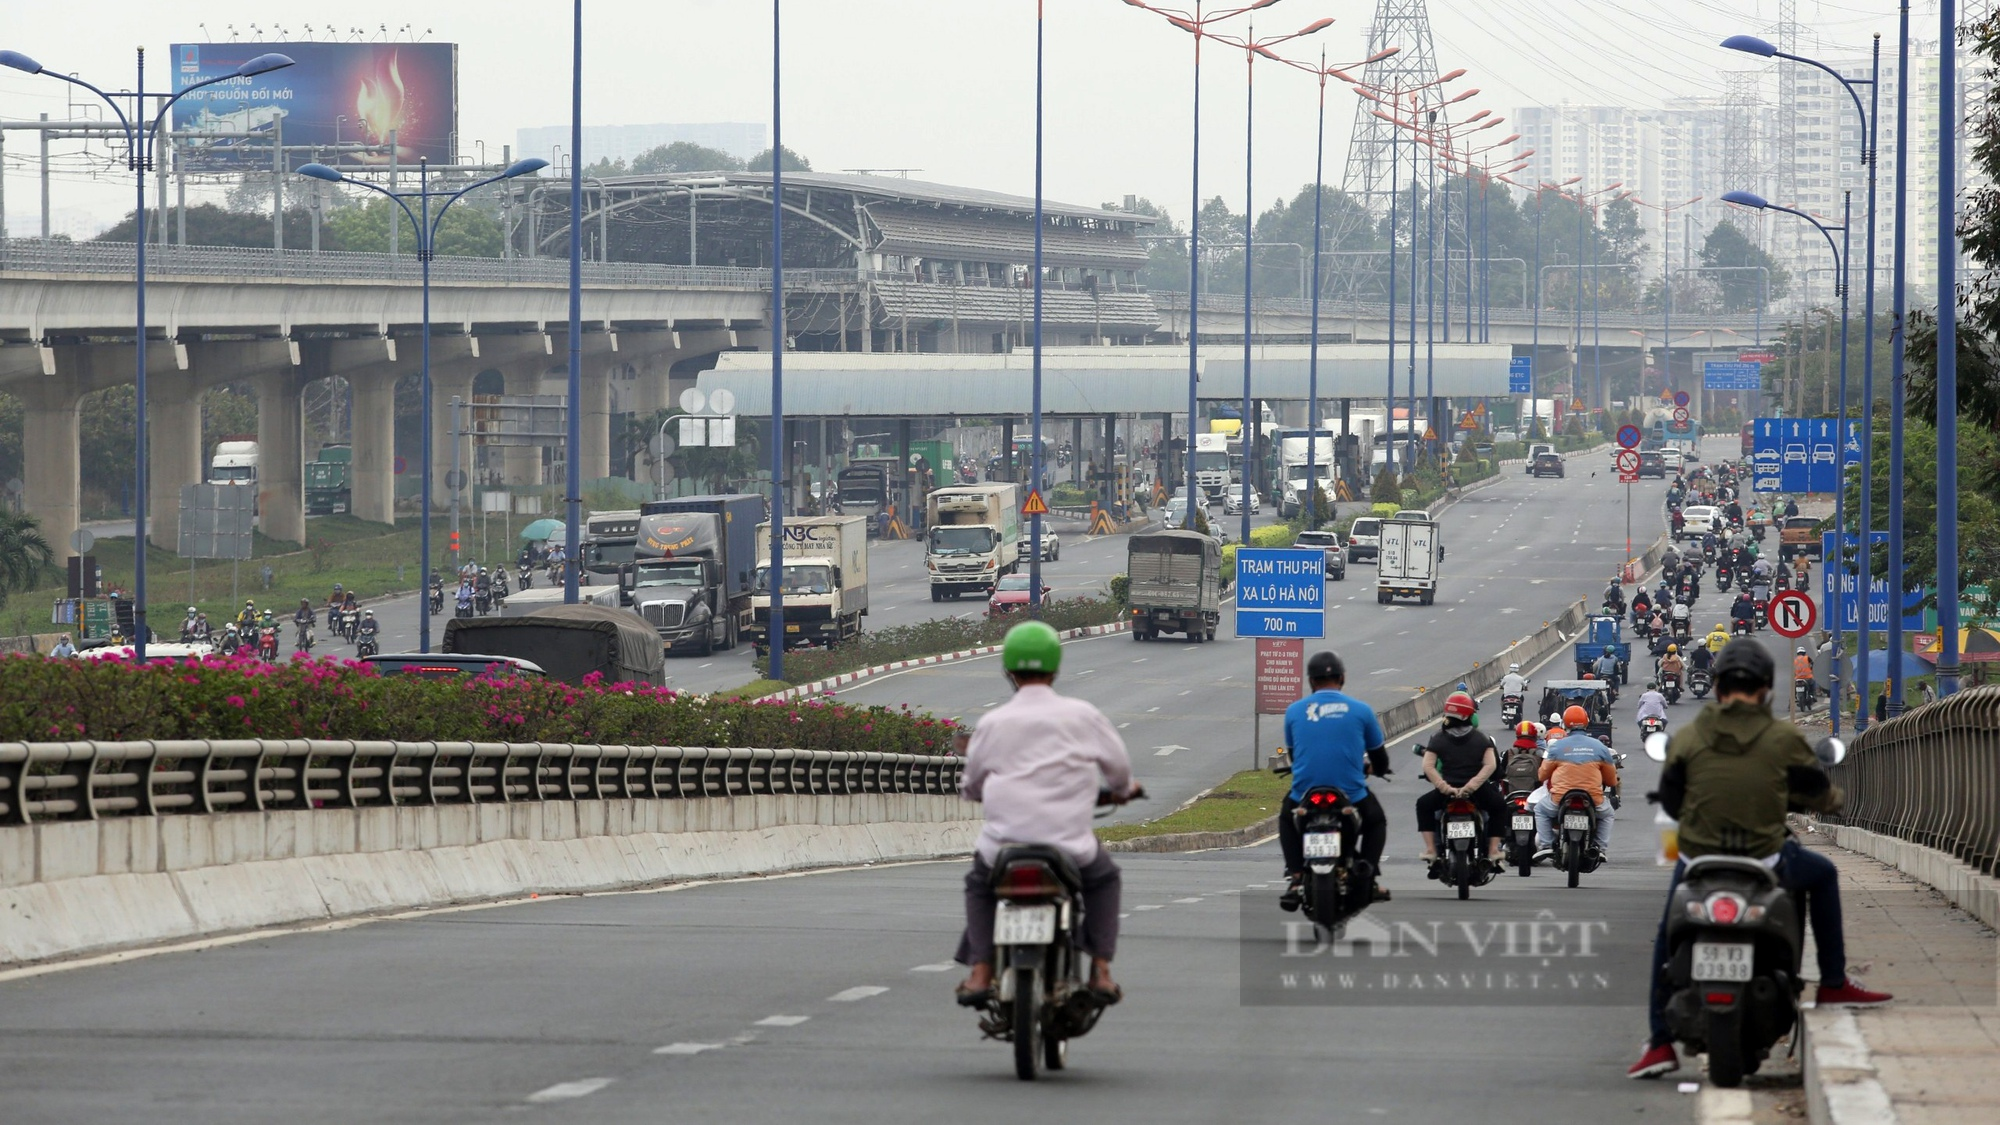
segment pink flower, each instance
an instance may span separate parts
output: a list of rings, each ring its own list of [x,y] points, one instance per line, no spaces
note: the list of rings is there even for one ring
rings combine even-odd
[[[246,707],[246,701],[242,695],[231,695],[226,698],[225,702],[229,705],[240,709]]]

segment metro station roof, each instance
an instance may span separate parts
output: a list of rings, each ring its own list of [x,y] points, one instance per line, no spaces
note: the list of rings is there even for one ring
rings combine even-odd
[[[784,362],[786,412],[794,416],[907,417],[1025,415],[1032,411],[1032,353],[1024,349],[1002,354],[790,352]],[[1043,350],[1043,412],[1054,416],[1186,412],[1188,357],[1185,347],[1050,347]],[[1456,397],[1506,395],[1510,346],[1438,345],[1431,385],[1435,395]],[[1321,345],[1319,359],[1319,390],[1322,400],[1342,398],[1382,399],[1388,375],[1389,349],[1376,345]],[[713,370],[699,374],[696,386],[703,391],[730,389],[742,414],[767,414],[770,409],[771,355],[764,352],[724,352]],[[1252,395],[1267,400],[1304,400],[1308,385],[1308,347],[1301,345],[1274,345],[1252,348]],[[1198,397],[1205,400],[1241,400],[1242,348],[1219,345],[1200,349]],[[1408,392],[1406,353],[1399,352],[1395,374],[1397,395]],[[1425,362],[1419,355],[1417,388],[1425,390]]]

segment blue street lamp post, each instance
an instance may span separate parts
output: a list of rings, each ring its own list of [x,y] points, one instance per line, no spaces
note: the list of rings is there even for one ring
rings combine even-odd
[[[1721,197],[1725,203],[1786,213],[1807,221],[1824,236],[1834,257],[1836,290],[1841,302],[1841,329],[1839,369],[1839,406],[1836,424],[1836,464],[1844,465],[1846,436],[1850,289],[1848,272],[1852,192],[1843,193],[1843,222],[1837,226],[1825,225],[1804,211],[1771,203],[1754,193],[1732,190]],[[1839,734],[1841,713],[1839,664],[1845,632],[1837,611],[1840,594],[1839,571],[1843,564],[1839,556],[1822,561],[1828,575],[1834,579],[1825,611],[1831,623],[1832,643],[1828,674],[1832,733]],[[1835,488],[1835,543],[1842,543],[1845,532],[1845,486]],[[1865,587],[1856,594],[1866,620]],[[1834,243],[1833,231],[1842,233],[1841,244]],[[1858,670],[1857,677],[1866,677],[1865,667]],[[1857,661],[1865,666],[1865,652]],[[1863,551],[1867,550],[1864,532]]]
[[[173,93],[144,93],[145,50],[139,47],[134,91],[115,96],[78,77],[48,70],[30,56],[9,50],[0,50],[0,66],[32,75],[42,74],[90,91],[104,101],[118,118],[128,146],[128,168],[134,172],[136,187],[135,226],[135,438],[134,505],[135,527],[134,624],[134,660],[144,663],[148,641],[147,609],[148,463],[147,405],[146,230],[146,176],[151,169],[160,130],[170,108],[188,93],[220,82],[252,77],[294,65],[292,58],[278,53],[259,54],[229,73],[193,83]],[[160,102],[149,126],[146,121],[146,103],[149,98]],[[132,101],[132,113],[128,116],[119,99]]]
[[[1042,488],[1044,469],[1042,443],[1043,377],[1043,265],[1044,243],[1043,188],[1043,34],[1044,30],[1043,3],[1037,0],[1036,15],[1035,163],[1034,176],[1035,204],[1035,225],[1033,255],[1032,417],[1031,426],[1031,492]],[[1029,602],[1031,609],[1039,610],[1042,602],[1042,580],[1041,576],[1043,517],[1038,509],[1030,515],[1031,537],[1031,555],[1029,567]]]
[[[782,679],[786,634],[784,618],[782,554],[786,444],[783,426],[783,359],[786,343],[782,245],[783,173],[781,74],[781,30],[782,0],[772,0],[773,12],[772,52],[773,62],[772,108],[773,137],[772,152],[772,232],[771,237],[772,303],[772,400],[768,437],[771,471],[769,587],[770,594],[767,627],[768,678]]]
[[[417,574],[420,588],[426,585],[431,566],[430,539],[433,474],[432,425],[433,393],[431,374],[431,270],[437,233],[450,206],[466,194],[494,183],[535,172],[547,167],[549,162],[537,158],[518,161],[501,172],[449,193],[430,191],[427,159],[419,161],[419,191],[399,193],[367,181],[350,179],[332,167],[312,162],[297,169],[300,175],[324,182],[349,183],[387,198],[401,209],[414,230],[420,267],[422,300],[420,381],[422,478],[420,508],[420,563]],[[419,652],[431,652],[431,626],[428,596],[417,597]],[[409,199],[418,199],[421,214],[410,211]],[[430,206],[432,198],[443,198],[434,215]]]
[[[1902,713],[1905,703],[1902,664],[1904,603],[1905,599],[1903,495],[1904,426],[1905,422],[1906,294],[1907,204],[1909,21],[1909,0],[1901,0],[1899,15],[1897,116],[1894,203],[1896,230],[1892,262],[1891,391],[1887,584],[1892,602],[1887,624],[1888,716]],[[1872,480],[1872,463],[1863,470]]]
[[[1959,690],[1959,600],[1957,440],[1957,392],[1956,301],[1958,264],[1956,235],[1957,197],[1955,187],[1947,185],[1936,218],[1937,328],[1936,395],[1938,459],[1936,509],[1937,604],[1941,646],[1936,668],[1937,690],[1941,699]],[[1955,185],[1957,176],[1957,124],[1956,0],[1939,0],[1941,41],[1938,110],[1935,120],[1946,124],[1938,130],[1938,163],[1944,184]]]

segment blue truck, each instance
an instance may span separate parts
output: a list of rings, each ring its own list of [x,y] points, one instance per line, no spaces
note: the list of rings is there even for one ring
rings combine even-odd
[[[1589,617],[1574,647],[1574,657],[1578,678],[1595,673],[1595,665],[1607,648],[1619,662],[1618,683],[1629,683],[1629,666],[1631,658],[1631,645],[1622,636],[1623,621],[1616,615],[1596,614]]]

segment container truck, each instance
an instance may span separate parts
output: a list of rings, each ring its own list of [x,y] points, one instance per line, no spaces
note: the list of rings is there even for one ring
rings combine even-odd
[[[316,460],[304,464],[304,493],[305,513],[313,515],[345,513],[350,510],[352,475],[352,448],[344,444],[322,446]]]
[[[593,512],[586,521],[580,549],[584,576],[597,575],[615,578],[623,566],[634,560],[641,512],[635,510]]]
[[[1230,436],[1222,433],[1196,434],[1195,467],[1196,484],[1211,501],[1221,500],[1231,485],[1231,464],[1229,452]]]
[[[731,649],[751,628],[751,587],[757,558],[755,526],[765,518],[765,498],[750,493],[680,497],[646,502],[641,505],[642,532],[636,553],[646,559],[676,558],[688,553],[714,562],[700,596],[721,624],[711,623],[710,644]],[[657,628],[668,631],[682,630],[693,607],[684,601],[683,623],[669,626],[670,609],[657,610],[658,619],[648,616]],[[633,595],[643,616],[646,600],[667,600],[663,590],[658,598],[640,598],[635,573]],[[679,637],[681,649],[691,642],[700,647],[698,631]],[[667,519],[692,515],[713,516],[713,523]]]
[[[956,599],[965,592],[991,593],[1000,576],[1014,572],[1019,562],[1020,486],[1009,481],[943,487],[929,494],[926,510],[926,561],[932,600]]]
[[[1378,604],[1388,604],[1398,597],[1416,598],[1423,605],[1432,605],[1436,594],[1442,550],[1439,526],[1436,522],[1397,518],[1381,520],[1378,561]]]
[[[1302,510],[1308,491],[1307,471],[1309,452],[1319,488],[1331,503],[1337,495],[1336,431],[1327,429],[1312,431],[1299,429],[1277,431],[1282,487],[1276,500],[1280,517],[1288,518]]]
[[[903,474],[894,458],[880,459],[855,460],[836,474],[836,494],[841,514],[865,518],[869,531],[879,534],[879,518],[891,505],[898,505],[903,488]]]
[[[209,481],[218,484],[238,484],[255,485],[257,478],[258,456],[258,442],[252,438],[231,437],[219,441],[212,456]]]
[[[812,645],[831,646],[860,635],[868,608],[867,523],[860,515],[792,517],[783,522],[782,584],[786,649]],[[757,564],[753,574],[751,639],[759,656],[769,649],[771,526],[767,521],[756,528]]]
[[[741,624],[730,612],[730,598],[724,576],[729,563],[721,516],[706,512],[643,514],[634,559],[619,571],[619,601],[637,611],[659,633],[669,654],[688,652],[704,656],[719,648],[732,648]]]

